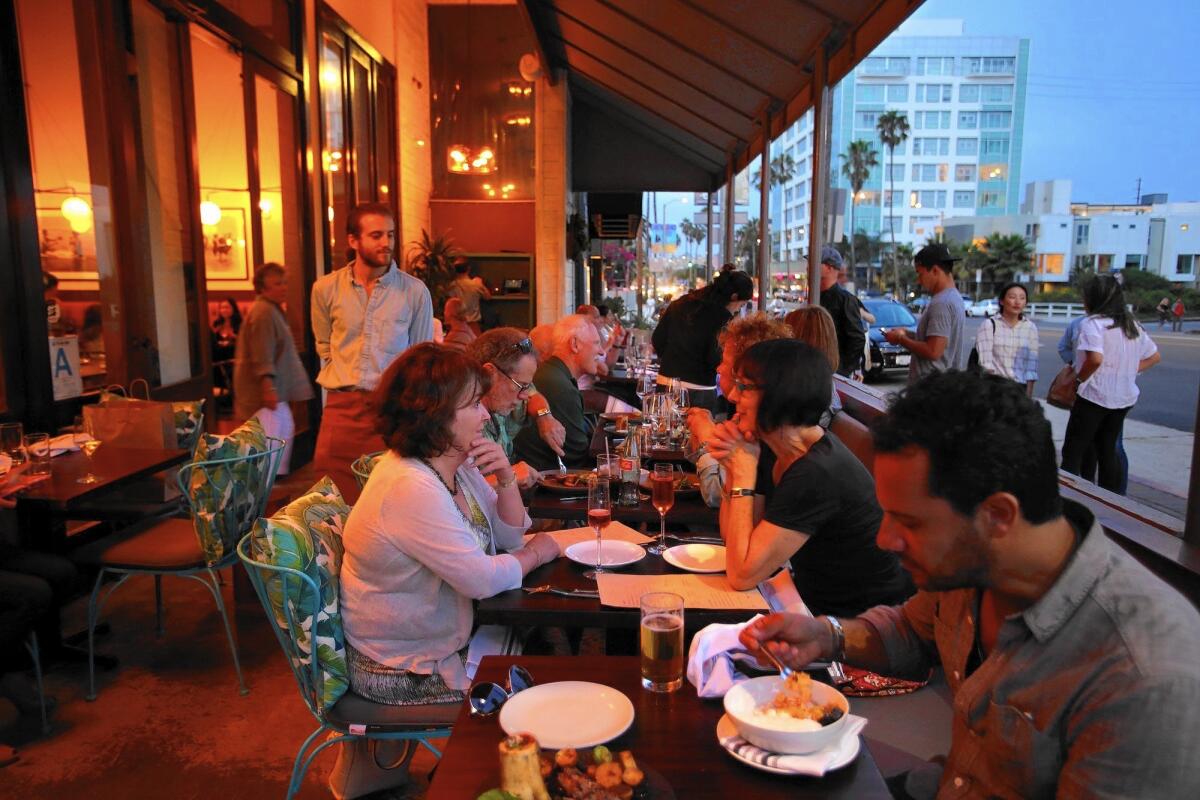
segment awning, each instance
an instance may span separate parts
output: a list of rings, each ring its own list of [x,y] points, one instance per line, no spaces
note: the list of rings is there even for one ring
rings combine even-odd
[[[572,96],[572,167],[574,188],[583,191],[712,191],[724,183],[727,163],[739,171],[763,150],[763,117],[770,115],[771,139],[779,135],[812,105],[814,58],[825,48],[830,86],[842,78],[922,3],[917,0],[520,0],[537,38],[544,63],[567,74]]]

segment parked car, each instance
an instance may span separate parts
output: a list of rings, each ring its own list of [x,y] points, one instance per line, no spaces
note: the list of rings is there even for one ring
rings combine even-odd
[[[924,295],[920,295],[911,300],[908,305],[909,309],[917,313],[922,313],[928,305],[930,301],[929,296]]]
[[[863,301],[866,308],[876,319],[869,328],[872,368],[866,377],[870,379],[877,379],[883,376],[886,371],[901,370],[907,371],[911,358],[909,351],[898,345],[887,342],[883,333],[890,328],[900,328],[915,329],[918,320],[900,303],[887,300],[868,299]]]
[[[983,299],[971,304],[965,304],[965,312],[967,317],[982,317],[989,318],[1000,313],[1000,309],[998,301],[994,299]]]

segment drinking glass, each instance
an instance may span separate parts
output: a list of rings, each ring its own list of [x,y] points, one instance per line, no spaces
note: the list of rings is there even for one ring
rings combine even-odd
[[[676,475],[673,465],[669,463],[655,463],[653,469],[653,473],[651,477],[652,493],[652,503],[660,515],[660,537],[658,543],[647,548],[648,553],[660,554],[666,550],[665,527],[665,515],[673,507],[674,501]]]
[[[24,443],[25,451],[30,462],[29,475],[50,475],[52,470],[50,440],[47,433],[31,433],[24,436]]]
[[[84,484],[90,484],[98,482],[99,478],[91,472],[91,465],[94,454],[101,444],[94,431],[93,421],[86,416],[77,418],[76,440],[88,460],[89,470],[86,474],[77,479],[77,483]]]
[[[23,424],[19,422],[0,424],[0,451],[10,456],[14,465],[24,463],[23,438]]]
[[[655,692],[671,692],[679,689],[682,685],[684,662],[684,601],[682,596],[669,592],[650,592],[640,597],[640,632],[641,678],[643,688]]]
[[[598,474],[590,477],[588,484],[588,522],[596,532],[595,564],[593,569],[584,573],[585,577],[596,580],[599,574],[605,572],[601,566],[602,531],[611,523],[612,498],[610,492],[610,478]]]
[[[644,410],[645,406],[645,397],[653,395],[656,389],[656,378],[647,369],[638,375],[635,380],[635,393],[641,402]]]

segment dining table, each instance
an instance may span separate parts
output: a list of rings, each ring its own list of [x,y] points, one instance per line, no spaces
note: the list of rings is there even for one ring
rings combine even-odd
[[[587,487],[574,491],[552,490],[540,485],[527,497],[527,506],[531,518],[577,521],[585,521],[587,517]],[[716,532],[719,527],[719,511],[705,504],[698,490],[676,492],[674,504],[665,516],[668,524],[692,526]],[[658,528],[659,514],[652,504],[648,492],[641,491],[637,506],[612,505],[612,518],[627,523],[652,523],[651,527]]]
[[[482,660],[475,680],[503,683],[511,664],[523,666],[533,678],[535,686],[564,681],[580,681],[601,684],[623,693],[633,704],[633,719],[629,727],[606,744],[613,753],[628,749],[647,776],[648,800],[690,800],[694,798],[789,798],[850,798],[872,800],[892,797],[865,740],[852,762],[821,777],[772,774],[739,761],[719,743],[716,728],[724,713],[721,699],[700,699],[689,683],[673,693],[651,693],[641,687],[639,658],[615,656],[488,656]],[[464,701],[426,797],[432,800],[474,800],[483,792],[500,786],[498,747],[506,735],[501,721],[513,724],[511,715],[473,716]],[[572,714],[572,706],[568,701],[553,713]]]

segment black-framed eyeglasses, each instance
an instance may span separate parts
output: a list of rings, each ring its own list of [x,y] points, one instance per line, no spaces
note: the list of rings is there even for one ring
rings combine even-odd
[[[517,390],[518,394],[525,393],[534,388],[534,382],[524,383],[518,382],[506,371],[494,362],[490,362],[493,368],[511,382]]]
[[[739,380],[735,380],[734,383],[735,388],[740,392],[755,391],[763,389],[760,385],[749,383]]]

